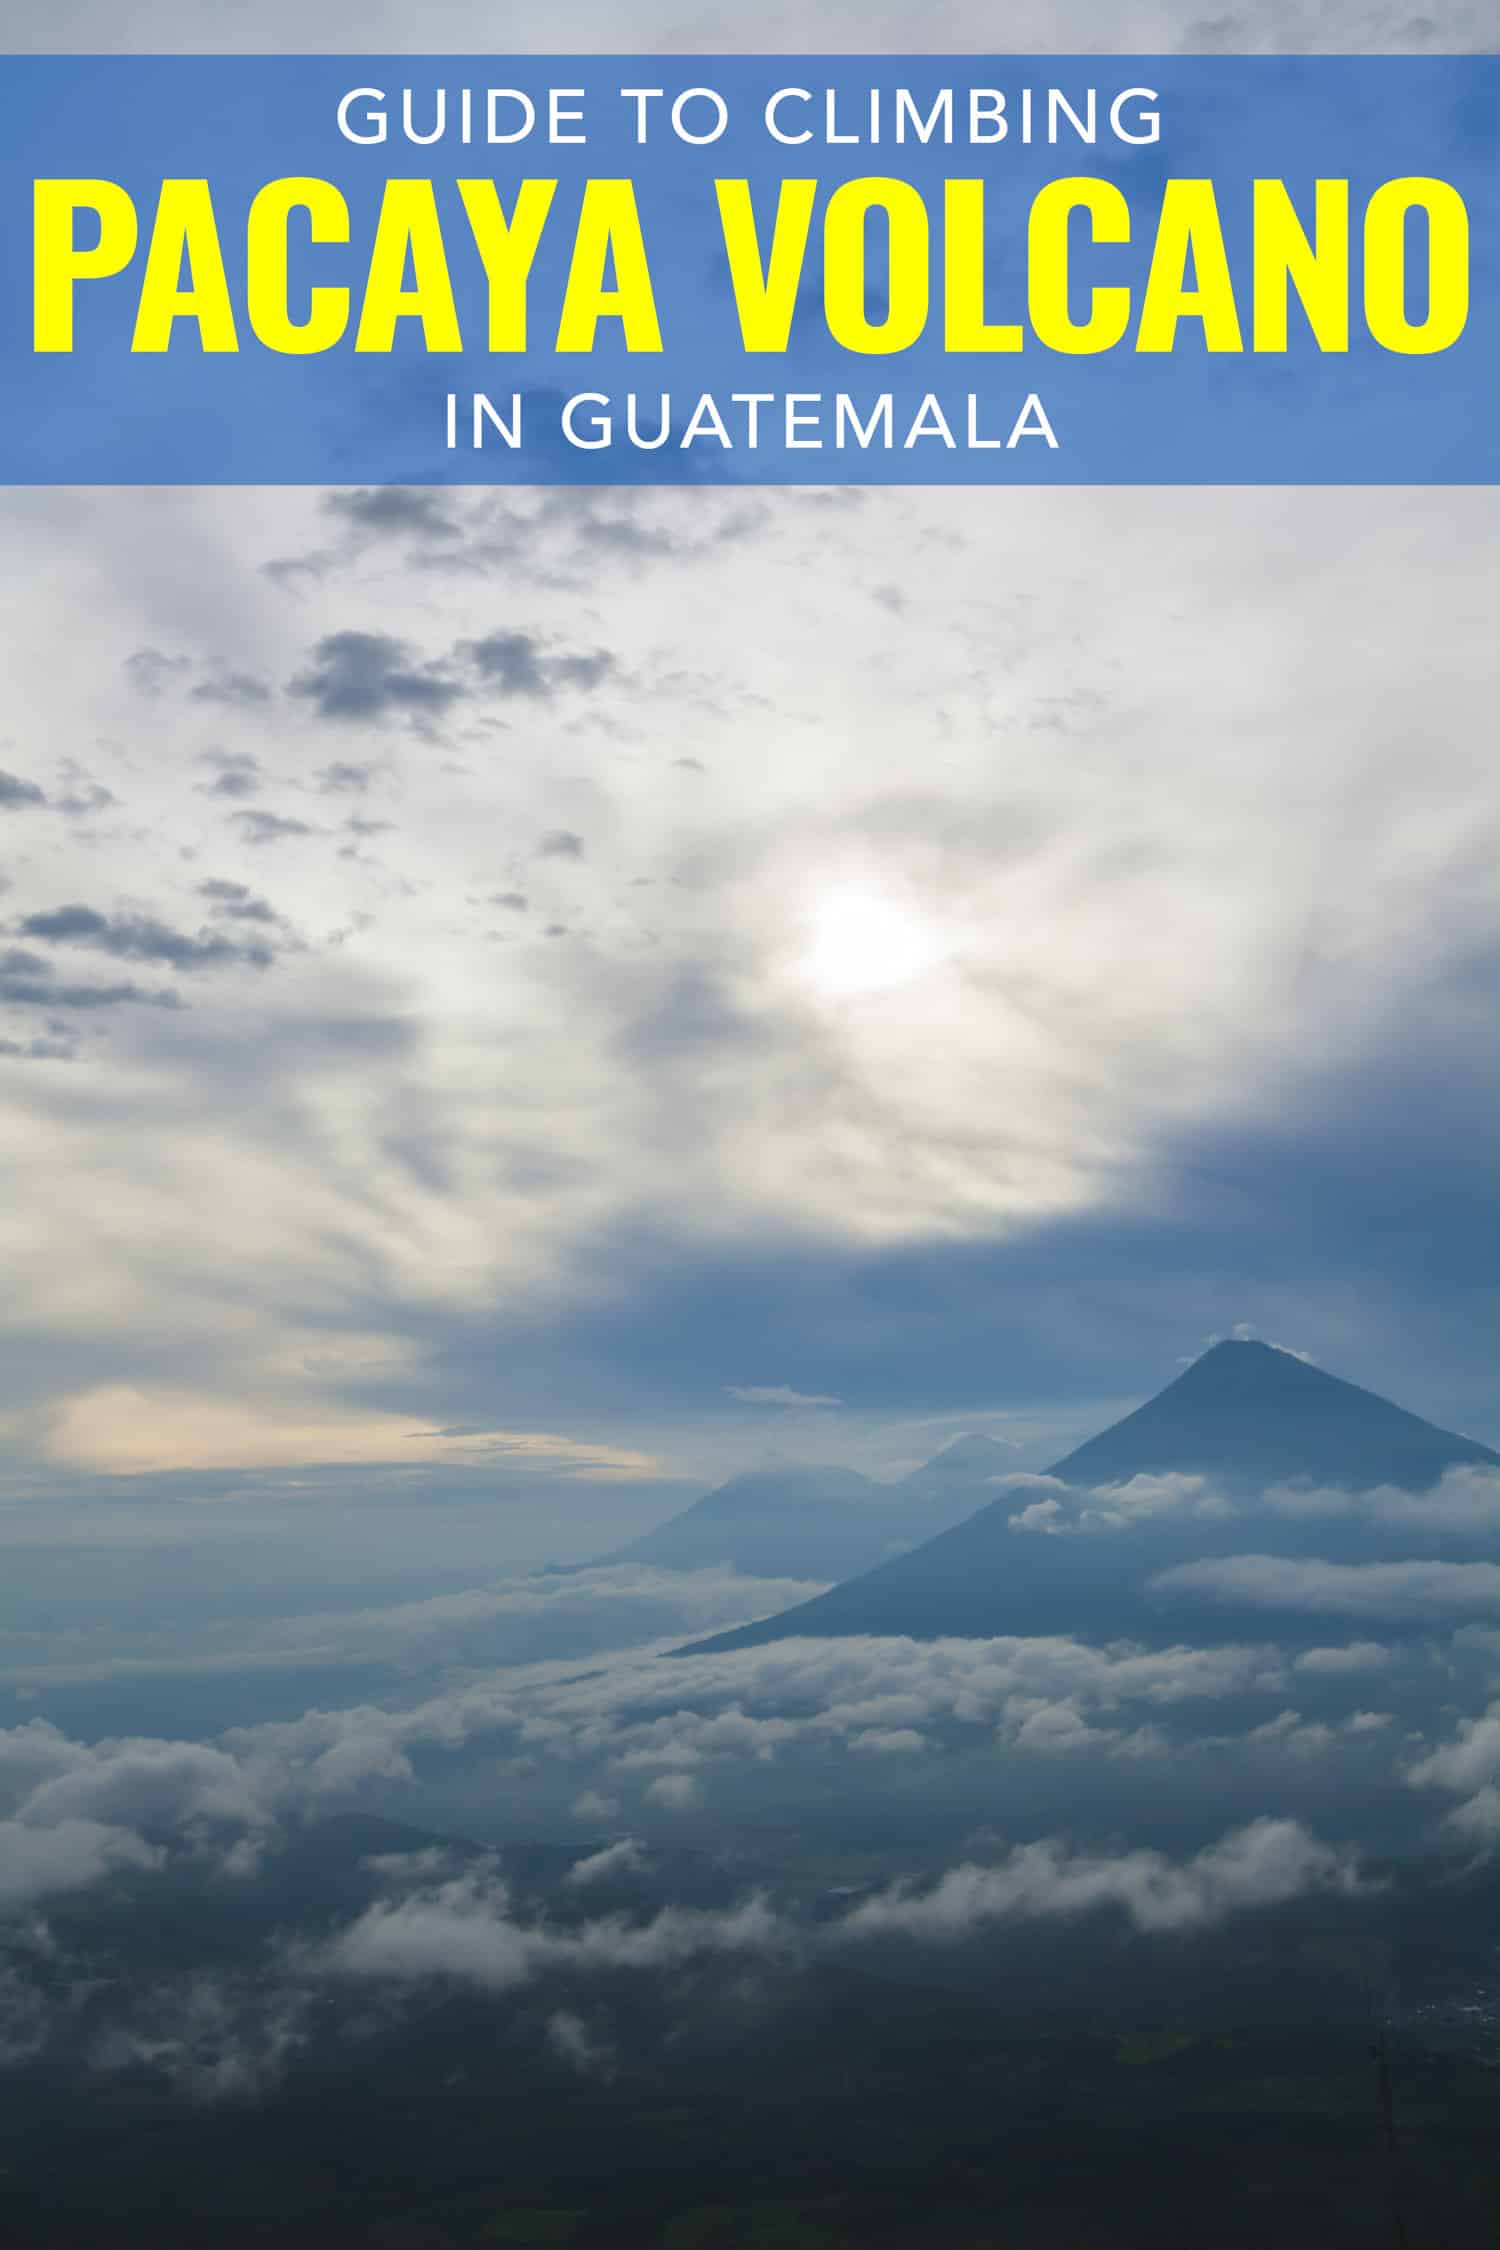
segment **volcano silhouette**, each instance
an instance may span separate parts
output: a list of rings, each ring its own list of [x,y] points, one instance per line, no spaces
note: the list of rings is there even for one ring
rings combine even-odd
[[[1049,1488],[1018,1480],[955,1527],[804,1604],[677,1652],[687,1654],[744,1648],[796,1636],[902,1635],[920,1639],[1073,1632],[1128,1634],[1160,1621],[1164,1610],[1147,1592],[1151,1577],[1176,1563],[1246,1548],[1305,1556],[1333,1537],[1348,1546],[1367,1537],[1357,1514],[1330,1534],[1325,1520],[1255,1509],[1256,1498],[1275,1487],[1331,1488],[1351,1496],[1386,1488],[1420,1494],[1460,1465],[1500,1468],[1500,1452],[1435,1425],[1282,1350],[1254,1341],[1218,1343],[1149,1402],[1056,1463],[1048,1477],[1076,1490],[1127,1487],[1135,1479],[1197,1479],[1216,1505],[1184,1512],[1118,1537],[1043,1537],[1017,1521]]]
[[[1014,1466],[1006,1447],[985,1437],[962,1438],[897,1484],[882,1484],[850,1469],[810,1465],[751,1471],[733,1478],[663,1524],[602,1559],[683,1571],[724,1565],[750,1576],[845,1580],[971,1516],[988,1499],[994,1478]]]
[[[1252,1340],[1216,1344],[1150,1401],[1058,1462],[1050,1473],[1070,1483],[1089,1487],[1120,1483],[1140,1474],[1197,1474],[1214,1477],[1240,1489],[1263,1489],[1271,1484],[1305,1481],[1358,1492],[1384,1485],[1423,1490],[1458,1462],[1500,1465],[1500,1455],[1477,1442],[1439,1428],[1372,1392],[1326,1373],[1289,1352]]]

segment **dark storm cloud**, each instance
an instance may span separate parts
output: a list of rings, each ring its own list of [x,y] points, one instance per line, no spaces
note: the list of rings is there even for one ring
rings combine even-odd
[[[459,535],[448,501],[432,491],[394,486],[329,493],[322,502],[325,512],[368,534],[410,536],[425,540],[450,541]]]
[[[331,721],[380,720],[392,715],[428,720],[443,716],[468,690],[438,663],[422,663],[408,644],[388,634],[344,630],[317,642],[307,668],[291,682],[289,692],[311,701],[319,717]]]
[[[549,654],[534,636],[521,632],[498,631],[478,641],[460,643],[456,653],[470,660],[491,690],[502,696],[545,701],[568,689],[591,693],[616,671],[615,659],[606,651]]]
[[[48,802],[40,786],[0,769],[0,809],[21,810],[44,806]]]
[[[161,964],[185,971],[230,965],[269,968],[275,955],[261,940],[241,944],[214,930],[190,935],[147,915],[106,915],[84,905],[72,904],[25,917],[17,926],[19,936],[54,945],[83,945],[121,959]]]

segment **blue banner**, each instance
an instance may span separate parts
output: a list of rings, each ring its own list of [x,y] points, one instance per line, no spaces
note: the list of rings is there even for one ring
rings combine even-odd
[[[0,68],[0,281],[4,310],[0,481],[12,483],[1478,483],[1496,480],[1498,58],[356,57],[7,58]]]

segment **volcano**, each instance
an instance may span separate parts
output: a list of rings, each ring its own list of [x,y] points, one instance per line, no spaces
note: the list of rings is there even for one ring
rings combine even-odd
[[[825,1466],[792,1466],[742,1473],[604,1560],[647,1564],[676,1571],[726,1566],[751,1576],[833,1580],[846,1579],[919,1544],[974,1513],[989,1499],[995,1478],[1014,1467],[1007,1448],[985,1437],[966,1437],[896,1484],[880,1483],[850,1469]]]
[[[1500,1452],[1430,1422],[1277,1348],[1254,1341],[1218,1343],[1146,1404],[1057,1462],[1044,1479],[1019,1479],[953,1528],[795,1608],[694,1645],[681,1655],[744,1648],[792,1637],[905,1636],[921,1639],[1072,1633],[1157,1636],[1172,1608],[1151,1592],[1151,1580],[1174,1566],[1245,1550],[1296,1557],[1328,1550],[1369,1560],[1373,1519],[1257,1505],[1269,1490],[1420,1493],[1459,1467],[1500,1468]],[[1180,1481],[1186,1504],[1154,1514],[1143,1484],[1108,1513],[1137,1520],[1121,1536],[1042,1537],[1060,1492],[1117,1494],[1135,1480]],[[1412,1550],[1409,1530],[1398,1552]]]

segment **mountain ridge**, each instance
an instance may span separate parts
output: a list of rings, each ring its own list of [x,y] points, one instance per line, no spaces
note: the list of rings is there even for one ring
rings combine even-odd
[[[742,1472],[666,1521],[601,1559],[606,1563],[644,1563],[671,1570],[729,1566],[749,1576],[846,1580],[896,1552],[908,1550],[984,1505],[988,1480],[1009,1460],[1004,1448],[989,1439],[963,1439],[897,1483],[884,1484],[846,1467],[800,1466]]]

